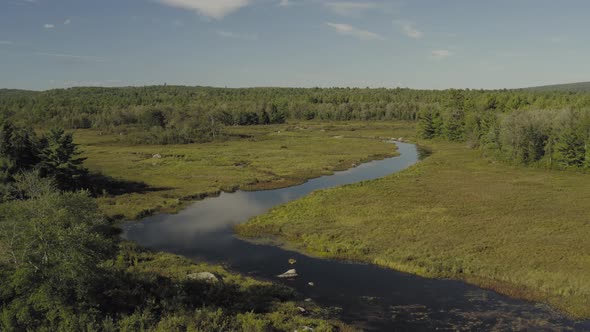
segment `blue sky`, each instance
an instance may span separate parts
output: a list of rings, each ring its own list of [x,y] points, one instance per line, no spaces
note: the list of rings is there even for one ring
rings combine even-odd
[[[357,0],[0,0],[0,88],[48,89],[75,86],[112,86],[172,84],[239,87],[264,86],[330,87],[335,86],[436,88],[507,88],[590,80],[590,0],[402,0]]]

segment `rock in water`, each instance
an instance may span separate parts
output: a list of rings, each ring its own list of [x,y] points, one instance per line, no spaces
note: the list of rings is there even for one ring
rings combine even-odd
[[[187,279],[192,280],[203,281],[211,283],[217,283],[219,280],[215,275],[209,272],[200,272],[198,273],[194,273],[187,275]]]
[[[295,269],[291,269],[282,274],[281,274],[276,277],[283,278],[294,278],[298,276],[298,275]]]
[[[288,260],[289,264],[294,265],[296,262],[296,260],[292,258],[291,258]]]

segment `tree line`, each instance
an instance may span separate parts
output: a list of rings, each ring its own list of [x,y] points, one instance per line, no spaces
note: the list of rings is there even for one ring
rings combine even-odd
[[[432,107],[423,109],[418,113],[418,136],[427,139],[439,138],[451,141],[463,141],[468,143],[473,147],[493,152],[500,158],[514,163],[552,168],[590,169],[590,109],[565,108],[557,110],[516,110],[508,112],[489,112],[473,111],[463,108],[442,108]]]
[[[38,126],[58,126],[68,129],[89,128],[106,129],[129,125],[142,127],[179,130],[191,128],[201,128],[200,132],[219,130],[219,126],[281,123],[288,119],[301,120],[415,120],[420,109],[431,107],[447,107],[459,103],[469,111],[495,111],[506,112],[525,109],[535,110],[590,107],[590,95],[583,93],[553,92],[540,92],[525,90],[450,90],[372,89],[350,88],[261,88],[237,89],[173,86],[152,86],[146,87],[111,88],[76,88],[52,90],[41,92],[0,90],[0,114],[17,122]],[[209,134],[194,140],[205,139]]]

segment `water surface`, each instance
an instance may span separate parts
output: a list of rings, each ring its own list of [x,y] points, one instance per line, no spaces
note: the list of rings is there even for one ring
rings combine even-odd
[[[223,193],[218,197],[210,198],[197,202],[176,215],[162,214],[147,218],[138,223],[129,223],[124,226],[124,237],[146,247],[227,266],[234,271],[260,278],[282,282],[296,289],[302,297],[312,299],[320,305],[330,308],[343,320],[373,331],[416,330],[563,330],[590,331],[590,321],[573,321],[544,305],[515,300],[459,281],[427,279],[371,265],[314,258],[272,246],[255,244],[235,238],[232,227],[262,213],[275,206],[291,201],[306,195],[315,190],[380,178],[404,169],[416,163],[421,154],[413,144],[396,142],[401,156],[366,163],[349,170],[314,179],[297,186],[267,191]],[[300,276],[294,280],[280,280],[275,276],[293,267],[288,264],[290,257],[297,260],[295,267]]]

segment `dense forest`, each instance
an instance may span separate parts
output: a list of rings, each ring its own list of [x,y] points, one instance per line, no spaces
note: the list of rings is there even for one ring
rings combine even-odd
[[[313,88],[261,88],[241,89],[171,86],[118,88],[74,88],[39,92],[12,90],[0,90],[0,116],[13,122],[31,127],[48,127],[59,126],[66,129],[93,128],[108,132],[129,131],[128,142],[139,144],[177,144],[210,141],[223,136],[223,126],[284,123],[288,119],[299,120],[419,120],[419,134],[424,138],[440,137],[454,141],[467,141],[473,146],[497,152],[499,156],[514,162],[564,168],[590,168],[590,94],[578,92],[522,90],[454,90],[434,91],[405,89]]]

